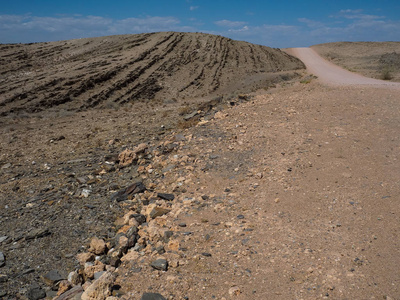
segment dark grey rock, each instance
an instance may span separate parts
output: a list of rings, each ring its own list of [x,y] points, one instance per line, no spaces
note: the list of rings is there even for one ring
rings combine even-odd
[[[244,219],[245,218],[244,215],[238,215],[237,218],[240,219]]]
[[[113,267],[117,267],[115,268],[120,267],[118,266],[122,263],[121,262],[120,258],[116,257],[112,257],[110,260],[110,265]]]
[[[139,224],[140,225],[146,222],[146,216],[145,216],[142,214],[133,214],[132,216]]]
[[[186,227],[187,226],[186,223],[179,223],[178,226],[181,227]]]
[[[46,293],[44,289],[43,289],[37,284],[32,284],[29,288],[27,293],[26,295],[29,300],[37,300],[42,299],[46,297]]]
[[[125,201],[129,198],[138,193],[143,193],[146,189],[146,188],[142,182],[136,182],[126,188],[121,190],[114,194],[113,195],[110,200],[114,200],[118,202]]]
[[[175,199],[175,196],[173,194],[163,193],[159,193],[156,195],[160,198],[164,200],[171,201]]]
[[[174,234],[173,231],[166,231],[164,232],[164,236],[163,238],[165,243],[167,243],[169,240],[173,235]]]
[[[6,291],[0,291],[0,297],[4,297],[8,294],[7,293]]]
[[[204,252],[201,254],[206,257],[211,257],[212,255],[210,253]]]
[[[25,236],[25,240],[30,240],[38,238],[41,238],[52,234],[51,233],[47,228],[45,229],[35,229],[33,230]]]
[[[62,276],[62,274],[61,276],[57,270],[52,270],[43,276],[42,277],[42,278],[47,285],[52,286],[56,283],[62,280],[67,279]]]
[[[126,231],[126,236],[128,239],[128,248],[130,248],[134,247],[138,238],[138,228],[134,226],[130,228],[129,228],[127,232]]]
[[[5,264],[5,257],[3,253],[3,252],[0,251],[0,267],[3,267]]]
[[[144,293],[140,299],[141,300],[166,300],[166,298],[161,295],[162,294],[156,293]]]
[[[152,267],[157,270],[166,271],[167,271],[168,267],[168,263],[167,260],[163,259],[158,259],[156,260],[151,263],[151,267]]]
[[[164,254],[166,252],[164,248],[164,246],[157,246],[155,250],[160,254]]]
[[[8,276],[3,274],[0,274],[0,283],[3,283],[8,281]]]

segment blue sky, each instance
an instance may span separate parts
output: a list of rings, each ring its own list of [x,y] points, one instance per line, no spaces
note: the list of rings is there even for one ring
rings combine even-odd
[[[339,41],[400,41],[400,0],[302,0],[245,1],[205,0],[142,0],[138,1],[118,0],[111,1],[99,0],[71,0],[67,1],[47,0],[0,0],[0,43],[11,43],[53,41],[87,37],[162,31],[179,31],[202,32],[221,35],[236,39],[279,48],[308,46],[320,43]]]

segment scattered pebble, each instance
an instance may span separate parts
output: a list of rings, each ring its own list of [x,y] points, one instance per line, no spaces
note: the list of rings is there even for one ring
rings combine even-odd
[[[157,259],[151,263],[151,267],[152,267],[157,270],[166,271],[167,271],[168,267],[168,263],[166,259]]]

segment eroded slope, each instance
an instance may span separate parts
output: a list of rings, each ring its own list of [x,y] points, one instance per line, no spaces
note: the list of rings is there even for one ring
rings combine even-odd
[[[271,80],[271,74],[304,68],[300,61],[276,49],[231,40],[223,37],[197,33],[184,33],[167,32],[159,33],[103,37],[46,43],[0,45],[0,60],[2,67],[0,75],[0,114],[5,115],[19,111],[35,112],[56,106],[72,110],[80,110],[92,107],[110,107],[137,100],[198,97],[258,87],[265,84]]]

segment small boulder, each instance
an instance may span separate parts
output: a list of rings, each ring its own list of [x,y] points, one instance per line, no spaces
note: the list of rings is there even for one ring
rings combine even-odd
[[[143,193],[146,189],[146,188],[142,182],[137,182],[132,184],[126,188],[121,190],[117,192],[112,195],[111,200],[114,200],[118,202],[125,201],[133,198],[135,194],[139,193]]]
[[[96,272],[99,272],[104,271],[105,266],[101,263],[96,265],[91,265],[85,266],[84,270],[85,278],[88,279],[93,279]]]
[[[79,253],[76,257],[80,264],[83,265],[87,262],[89,262],[94,261],[95,257],[93,253],[86,252],[84,253]]]
[[[163,193],[159,193],[156,195],[160,198],[164,200],[171,201],[175,199],[175,196],[173,194]]]
[[[72,284],[68,281],[67,280],[63,280],[59,283],[58,288],[57,296],[59,296],[67,291],[72,288]]]
[[[53,286],[60,281],[64,279],[65,279],[62,275],[61,276],[57,270],[51,270],[43,276],[42,277],[43,281],[49,286]]]
[[[46,297],[46,293],[44,289],[43,289],[36,283],[35,283],[30,286],[26,295],[29,300],[37,300],[42,299]]]
[[[171,210],[160,207],[154,207],[150,213],[149,216],[153,219],[157,217],[162,216],[170,212]]]
[[[151,267],[152,267],[157,270],[166,271],[168,270],[168,263],[166,259],[157,259],[151,263]]]
[[[106,272],[98,279],[93,282],[85,291],[82,295],[81,298],[83,300],[104,300],[109,296],[111,295],[111,289],[114,283],[115,278],[113,274],[109,272]]]
[[[91,252],[97,255],[99,255],[103,254],[106,250],[106,244],[103,240],[96,237],[93,237],[90,244],[89,252]]]
[[[81,284],[82,284],[82,278],[80,274],[76,271],[71,271],[73,272],[70,272],[68,276],[68,280],[71,284],[75,286]]]
[[[118,158],[120,167],[125,167],[130,165],[135,161],[137,160],[137,156],[135,152],[128,149],[125,150],[119,154]]]
[[[146,143],[142,143],[140,144],[136,147],[134,148],[133,152],[137,154],[142,153],[148,148],[148,145]]]

